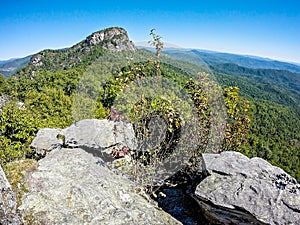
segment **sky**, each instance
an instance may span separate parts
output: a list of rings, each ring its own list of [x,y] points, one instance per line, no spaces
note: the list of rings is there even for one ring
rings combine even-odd
[[[55,49],[69,47],[84,39],[93,32],[109,27],[116,26],[125,28],[128,32],[130,39],[137,42],[150,40],[149,32],[154,27],[163,41],[187,48],[192,48],[265,57],[285,61],[300,63],[300,1],[296,0],[223,0],[171,1],[167,0],[163,1],[152,0],[146,1],[75,0],[69,1],[58,0],[46,1],[25,0],[21,1],[11,0],[1,0],[0,5],[0,60],[22,57],[39,52],[44,49]]]

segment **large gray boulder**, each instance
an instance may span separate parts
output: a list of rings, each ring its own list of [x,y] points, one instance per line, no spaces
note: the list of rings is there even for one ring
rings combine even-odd
[[[29,193],[24,196],[22,202],[20,209],[27,220],[24,221],[25,224],[41,224],[45,225],[62,224],[104,224],[117,225],[122,224],[126,225],[181,224],[168,214],[156,208],[140,190],[137,185],[120,175],[115,174],[103,165],[100,159],[80,148],[69,149],[69,148],[51,150],[39,163],[37,170],[27,177],[27,181],[30,189]]]
[[[300,225],[300,186],[295,179],[291,177],[281,169],[270,164],[266,161],[260,158],[254,158],[250,159],[238,152],[224,152],[220,154],[203,154],[203,166],[208,176],[196,187],[195,195],[203,212],[210,221],[223,224],[269,224],[284,225],[282,224],[296,225]]]
[[[48,152],[59,147],[74,148],[83,148],[100,157],[107,157],[111,152],[114,147],[119,149],[125,146],[131,149],[136,148],[136,142],[134,130],[132,124],[120,121],[101,120],[93,119],[87,119],[75,123],[64,129],[57,129],[43,128],[38,132],[36,137],[31,144],[31,146],[38,154],[43,155]]]
[[[69,146],[85,146],[93,148],[100,148],[105,149],[113,146],[120,145],[126,146],[129,148],[135,148],[135,136],[132,124],[124,122],[117,122],[108,120],[86,119],[73,124],[69,127],[61,131],[61,133],[65,138],[65,144]]]
[[[16,198],[15,194],[12,190],[10,185],[0,165],[0,224],[3,225],[18,225],[19,223],[19,218],[17,214],[16,207],[17,203],[16,202]]]

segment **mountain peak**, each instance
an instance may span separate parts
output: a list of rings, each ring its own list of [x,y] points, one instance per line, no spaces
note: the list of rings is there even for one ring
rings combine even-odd
[[[118,27],[113,27],[95,32],[90,35],[84,40],[80,42],[69,48],[54,50],[47,49],[40,52],[32,56],[29,63],[28,67],[14,75],[18,76],[22,74],[29,74],[33,75],[35,71],[38,71],[44,69],[54,71],[67,69],[75,67],[81,64],[87,64],[95,60],[98,56],[102,54],[103,50],[118,51],[134,51],[137,49],[133,43],[129,38],[126,30],[122,28]]]

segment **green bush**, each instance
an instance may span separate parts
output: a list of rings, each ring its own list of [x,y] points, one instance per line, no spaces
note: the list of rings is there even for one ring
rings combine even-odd
[[[34,91],[30,92],[25,102],[26,109],[30,111],[38,125],[39,128],[49,127],[52,128],[63,128],[67,126],[71,125],[72,121],[71,116],[71,107],[72,103],[70,97],[64,94],[64,93],[61,89],[47,88],[40,91],[42,92]]]
[[[38,130],[37,122],[30,111],[26,109],[15,101],[12,101],[4,107],[0,116],[0,130],[1,134],[0,141],[1,155],[0,159],[2,164],[11,161],[15,159],[19,159],[24,157],[31,152],[30,148],[28,147]]]
[[[4,76],[1,74],[0,75],[0,95],[3,94],[7,93],[8,89],[7,83]]]

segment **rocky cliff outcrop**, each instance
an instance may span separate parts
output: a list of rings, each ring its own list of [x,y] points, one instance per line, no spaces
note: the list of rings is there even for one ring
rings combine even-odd
[[[295,179],[291,177],[281,169],[272,165],[260,158],[254,158],[250,159],[238,152],[224,152],[220,154],[203,154],[203,167],[208,176],[197,186],[195,195],[203,212],[208,220],[220,224],[268,224],[275,225],[290,224],[296,225],[300,224],[300,186]]]
[[[44,159],[40,160],[37,170],[27,178],[30,192],[23,197],[23,203],[20,209],[23,213],[25,220],[25,224],[42,224],[46,225],[61,224],[112,224],[116,225],[121,224],[137,224],[141,225],[164,224],[181,224],[166,213],[156,208],[154,204],[151,204],[148,198],[140,189],[136,184],[121,176],[115,174],[103,165],[102,159],[94,156],[83,149],[79,148],[69,149],[71,148],[59,148],[49,152]]]
[[[132,41],[131,42],[129,38],[126,30],[122,28],[116,27],[109,28],[95,32],[87,37],[86,39],[76,44],[71,47],[62,49],[55,50],[47,49],[37,53],[32,56],[28,65],[22,69],[16,72],[13,76],[17,78],[21,76],[26,76],[35,77],[36,72],[41,71],[39,70],[55,71],[71,69],[81,65],[89,65],[97,60],[107,50],[114,52],[127,51],[136,51],[136,48]]]
[[[27,173],[26,179],[30,192],[23,197],[22,204],[19,210],[22,212],[25,224],[129,224],[181,224],[168,214],[158,209],[150,199],[142,190],[138,184],[134,183],[122,176],[114,173],[105,166],[105,161],[110,157],[113,159],[110,154],[113,148],[119,148],[124,145],[131,149],[135,147],[133,126],[128,123],[105,120],[87,119],[78,122],[65,129],[52,129],[46,128],[40,130],[31,145],[39,154],[43,154],[47,153],[45,157],[39,161],[37,169],[31,173]]]
[[[85,42],[88,46],[95,45],[101,45],[103,48],[116,51],[120,51],[124,50],[135,51],[136,49],[133,43],[129,40],[128,35],[125,29],[117,27],[112,27],[114,28],[110,28],[96,32],[86,38]]]
[[[39,67],[43,65],[43,64],[42,60],[43,56],[42,54],[37,54],[33,56],[32,56],[30,60],[30,64],[34,66],[39,66]]]
[[[19,223],[19,218],[17,214],[16,207],[17,204],[16,199],[15,193],[13,192],[11,187],[8,181],[7,180],[5,175],[0,165],[0,224],[3,225],[18,225]]]
[[[110,154],[113,148],[119,148],[124,145],[130,148],[134,148],[135,144],[134,132],[131,124],[123,122],[116,122],[105,120],[87,119],[76,123],[65,129],[41,129],[32,143],[32,147],[40,154],[47,153],[45,157],[39,161],[37,170],[31,173],[27,173],[27,185],[31,191],[23,197],[22,204],[19,210],[22,212],[25,224],[112,224],[181,224],[163,211],[158,209],[148,196],[144,193],[139,185],[120,175],[117,175],[107,168],[105,162],[110,157],[113,159]]]
[[[134,51],[137,49],[133,43],[129,38],[126,30],[122,28],[116,27],[109,28],[95,32],[87,37],[84,41],[79,42],[70,48],[67,48],[59,50],[45,50],[36,54],[31,57],[29,64],[36,70],[40,68],[48,69],[48,67],[54,68],[59,69],[64,69],[73,67],[77,65],[84,60],[85,56],[92,54],[98,54],[92,51],[97,47],[113,51]],[[93,57],[88,57],[89,64]]]

